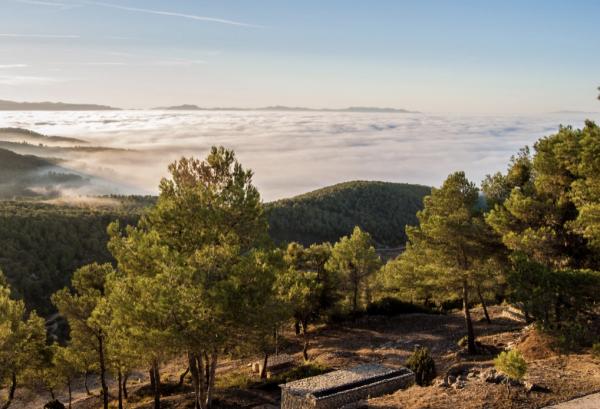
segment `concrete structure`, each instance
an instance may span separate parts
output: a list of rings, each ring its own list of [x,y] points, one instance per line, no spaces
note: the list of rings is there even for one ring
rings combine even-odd
[[[414,385],[415,377],[413,372],[406,368],[395,369],[376,364],[367,364],[348,369],[336,371],[280,385],[282,392],[281,409],[333,409],[349,405],[360,400],[392,393],[399,389]]]
[[[286,354],[279,354],[281,355],[270,356],[268,357],[266,370],[268,375],[272,374],[276,374],[284,371],[290,369],[295,366],[296,362],[295,358],[293,356]],[[261,373],[264,365],[264,360],[253,362],[252,367],[252,371],[256,373]]]

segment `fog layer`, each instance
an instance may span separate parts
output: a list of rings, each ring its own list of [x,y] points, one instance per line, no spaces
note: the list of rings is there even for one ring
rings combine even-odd
[[[560,124],[580,127],[586,118],[597,119],[598,114],[562,113],[533,116],[471,116],[416,114],[298,112],[232,112],[102,111],[96,112],[0,112],[0,126],[26,128],[48,135],[57,135],[83,139],[93,145],[119,149],[84,152],[68,156],[68,165],[78,170],[113,182],[120,187],[129,186],[132,193],[156,193],[159,179],[166,174],[167,164],[183,155],[204,157],[211,145],[221,145],[234,149],[242,163],[255,171],[255,181],[266,201],[286,197],[338,182],[358,179],[416,183],[438,186],[451,171],[464,170],[473,181],[479,183],[486,174],[505,169],[508,160],[518,149],[558,130]]]

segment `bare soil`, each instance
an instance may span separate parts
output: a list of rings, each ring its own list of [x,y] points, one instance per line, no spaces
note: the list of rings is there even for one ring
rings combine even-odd
[[[457,342],[465,333],[463,316],[459,311],[445,315],[410,314],[393,317],[365,317],[356,321],[317,327],[311,331],[310,359],[318,363],[336,369],[349,367],[360,363],[375,362],[394,367],[403,365],[416,346],[425,346],[430,349],[435,361],[439,380],[449,373],[471,369],[483,370],[493,366],[493,359],[498,352],[513,347],[520,349],[528,363],[527,381],[546,388],[548,392],[526,392],[522,386],[512,386],[509,391],[505,385],[491,384],[477,378],[468,378],[463,389],[435,386],[423,387],[415,386],[391,395],[368,400],[368,408],[435,409],[501,409],[510,408],[521,409],[540,408],[600,391],[600,363],[585,351],[576,354],[562,355],[552,347],[552,340],[517,320],[501,306],[490,307],[493,324],[487,324],[480,309],[473,310],[477,339],[481,346],[481,355],[467,356]],[[258,381],[256,375],[251,375],[248,364],[256,358],[238,361],[225,361],[219,366],[220,388],[217,394],[217,408],[243,408],[278,407],[279,389],[274,385],[263,387],[248,387],[247,382]],[[178,390],[172,388],[185,368],[183,360],[172,362],[163,369],[163,381],[171,391],[163,399],[163,408],[188,408],[191,400],[189,384]],[[126,407],[138,409],[152,409],[151,397],[147,392],[148,379],[144,371],[133,376],[129,386],[131,398]],[[93,397],[87,397],[80,384],[76,388],[73,409],[96,409],[102,406],[95,383]],[[35,397],[20,390],[15,408],[41,408],[49,398],[47,394]],[[293,354],[301,361],[301,340],[289,332],[284,336],[285,352]],[[66,394],[60,393],[60,399],[65,403]]]

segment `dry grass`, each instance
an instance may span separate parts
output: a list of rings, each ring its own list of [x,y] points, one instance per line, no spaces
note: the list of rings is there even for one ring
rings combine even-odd
[[[538,408],[600,390],[600,362],[588,354],[559,355],[552,348],[551,340],[505,314],[504,307],[490,307],[493,323],[489,325],[482,321],[482,312],[477,308],[473,314],[478,341],[482,344],[486,352],[474,357],[468,357],[456,343],[464,334],[464,321],[460,311],[446,315],[412,314],[390,317],[367,317],[354,322],[341,323],[328,327],[320,326],[311,330],[311,347],[309,353],[315,363],[335,369],[368,362],[376,362],[391,366],[402,366],[415,347],[420,345],[429,348],[435,360],[439,379],[449,372],[468,368],[483,369],[494,366],[492,360],[497,352],[508,347],[516,347],[524,354],[529,366],[526,380],[551,389],[548,393],[534,392],[527,394],[522,388],[512,387],[510,399],[505,386],[486,383],[478,379],[468,379],[464,389],[416,386],[392,395],[370,400],[368,405],[373,408],[436,409],[503,409],[508,408],[523,409]],[[273,384],[257,386],[256,375],[251,374],[247,365],[253,359],[224,361],[219,366],[219,386],[216,403],[218,408],[251,408],[261,405],[278,403],[279,389]],[[163,398],[163,408],[187,408],[191,400],[189,386]],[[164,381],[174,385],[185,368],[185,361],[170,362],[162,371]],[[285,352],[301,357],[301,340],[290,332],[285,334]],[[102,405],[98,397],[87,398],[78,393],[73,409],[97,409]],[[140,398],[128,403],[127,408],[138,409],[152,409],[152,397],[143,394]],[[129,383],[132,395],[146,387],[148,381],[145,373],[141,372]],[[37,407],[41,399],[22,401],[15,407],[20,409]]]

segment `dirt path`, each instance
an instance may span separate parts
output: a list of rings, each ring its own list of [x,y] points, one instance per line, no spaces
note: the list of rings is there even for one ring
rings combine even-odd
[[[600,408],[600,392],[595,394],[589,395],[584,397],[559,404],[547,407],[543,409],[596,409]]]

